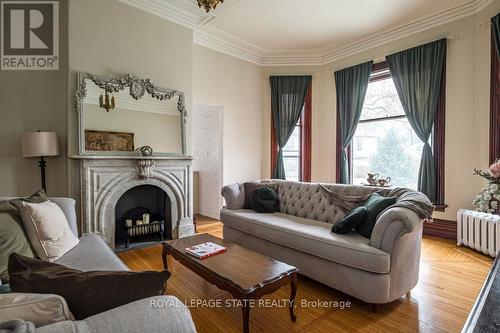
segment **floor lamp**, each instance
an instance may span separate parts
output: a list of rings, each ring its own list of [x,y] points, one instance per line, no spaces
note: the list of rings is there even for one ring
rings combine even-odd
[[[39,164],[41,172],[41,179],[42,187],[46,193],[46,180],[45,175],[46,161],[43,157],[58,156],[59,154],[59,147],[56,132],[44,132],[38,131],[36,132],[26,132],[21,134],[21,144],[23,157],[27,158],[36,157],[40,157]]]

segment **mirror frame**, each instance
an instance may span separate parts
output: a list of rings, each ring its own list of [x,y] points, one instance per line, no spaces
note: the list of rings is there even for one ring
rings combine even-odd
[[[85,80],[89,79],[93,82],[100,88],[105,90],[109,93],[115,93],[128,88],[130,94],[136,101],[143,97],[145,93],[161,101],[170,99],[178,95],[177,109],[181,114],[181,153],[157,152],[153,152],[153,156],[186,156],[186,131],[187,111],[185,105],[185,100],[184,93],[181,91],[160,87],[155,85],[148,79],[142,79],[130,74],[126,74],[120,79],[98,76],[89,73],[77,72],[77,84],[76,91],[74,95],[75,108],[78,115],[78,138],[79,154],[89,156],[141,156],[138,152],[109,151],[91,151],[85,149],[85,123],[83,105],[83,101],[87,94],[87,90]]]

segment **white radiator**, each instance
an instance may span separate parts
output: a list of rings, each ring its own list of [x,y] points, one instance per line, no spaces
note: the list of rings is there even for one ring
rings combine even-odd
[[[500,216],[491,214],[462,209],[457,212],[457,245],[464,245],[494,257],[497,255],[500,249]]]

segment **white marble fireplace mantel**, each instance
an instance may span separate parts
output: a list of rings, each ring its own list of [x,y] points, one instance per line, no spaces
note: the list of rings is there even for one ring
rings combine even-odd
[[[94,232],[102,234],[111,247],[115,246],[115,206],[122,195],[131,188],[141,185],[154,185],[164,190],[170,202],[172,223],[172,238],[179,238],[194,234],[193,215],[193,186],[192,157],[188,156],[106,156],[74,155],[69,157],[79,161],[81,204],[81,229],[83,233]]]

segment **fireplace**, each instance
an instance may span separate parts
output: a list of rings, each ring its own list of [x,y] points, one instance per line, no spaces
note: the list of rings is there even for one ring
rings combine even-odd
[[[172,239],[171,224],[171,203],[165,191],[158,187],[153,185],[140,185],[130,189],[123,194],[118,201],[115,207],[115,248],[128,248],[143,244],[148,244],[166,239]]]
[[[144,214],[150,214],[150,223],[155,219],[165,218],[163,238],[180,238],[194,234],[192,198],[192,158],[183,156],[161,157],[121,156],[90,156],[78,155],[71,158],[79,160],[81,207],[81,233],[91,232],[101,234],[108,244],[114,248],[118,245],[124,244],[123,235],[119,230],[122,225],[125,213],[135,216],[125,217],[125,220],[132,218],[138,219]],[[152,237],[156,235],[147,235]]]

